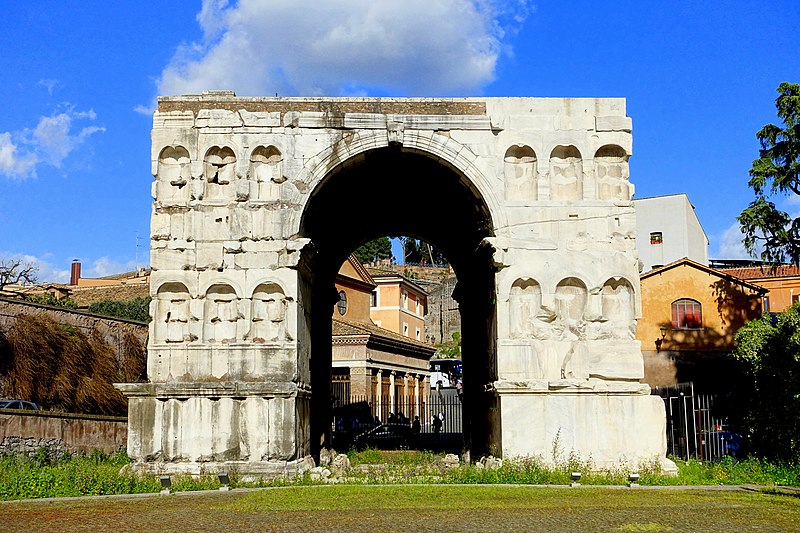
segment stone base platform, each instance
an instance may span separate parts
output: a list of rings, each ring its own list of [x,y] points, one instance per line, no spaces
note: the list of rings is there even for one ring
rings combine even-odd
[[[519,457],[536,457],[550,466],[565,465],[571,458],[590,463],[591,468],[598,470],[627,468],[634,471],[642,467],[659,466],[664,473],[678,474],[676,465],[666,457],[665,413],[662,398],[651,396],[649,386],[630,382],[612,382],[604,380],[574,380],[564,379],[553,381],[542,380],[518,382],[500,380],[494,384],[500,399],[501,413],[502,454],[504,458]]]

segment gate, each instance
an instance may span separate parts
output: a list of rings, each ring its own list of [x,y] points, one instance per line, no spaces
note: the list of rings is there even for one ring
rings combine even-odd
[[[689,382],[669,387],[654,387],[651,394],[660,396],[665,401],[666,420],[667,454],[683,460],[696,459],[702,461],[714,461],[726,456],[738,457],[741,449],[741,436],[730,431],[725,419],[714,416],[714,407],[719,401],[716,395],[707,394],[697,395],[694,391],[693,383]]]

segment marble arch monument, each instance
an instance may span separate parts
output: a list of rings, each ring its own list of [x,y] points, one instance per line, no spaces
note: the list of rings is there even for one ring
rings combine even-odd
[[[159,98],[152,131],[153,208],[151,226],[151,320],[146,383],[117,385],[129,399],[128,454],[140,468],[189,473],[234,468],[244,473],[269,474],[300,472],[329,440],[330,326],[333,277],[347,254],[365,240],[387,234],[420,235],[445,250],[459,278],[455,296],[461,308],[464,338],[465,441],[473,456],[486,453],[508,457],[536,455],[555,462],[573,453],[602,467],[658,462],[667,467],[663,401],[642,384],[643,360],[634,332],[640,308],[634,213],[628,167],[633,138],[624,99],[492,98],[438,99],[237,97],[230,91],[209,91],[202,94]]]

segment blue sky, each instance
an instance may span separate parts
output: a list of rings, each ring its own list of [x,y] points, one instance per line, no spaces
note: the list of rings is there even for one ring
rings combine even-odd
[[[23,256],[38,263],[42,280],[65,281],[72,258],[81,258],[86,276],[111,274],[147,264],[150,206],[150,112],[157,94],[181,94],[207,89],[235,89],[239,95],[283,95],[625,97],[634,126],[634,152],[629,164],[637,197],[686,192],[710,239],[711,258],[743,257],[735,218],[752,198],[747,172],[759,149],[754,133],[766,123],[775,122],[775,89],[781,81],[800,82],[800,2],[792,0],[702,2],[506,0],[406,0],[399,2],[368,0],[274,0],[142,2],[49,1],[4,3],[0,49],[2,111],[0,124],[0,258]],[[798,199],[779,200],[792,213],[800,211]]]

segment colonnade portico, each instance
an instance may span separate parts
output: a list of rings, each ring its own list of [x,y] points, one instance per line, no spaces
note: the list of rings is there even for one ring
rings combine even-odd
[[[382,235],[417,235],[444,251],[458,278],[456,290],[463,326],[465,440],[473,455],[534,456],[553,462],[575,454],[601,468],[659,462],[667,468],[664,405],[643,382],[642,350],[633,335],[641,311],[632,193],[627,160],[632,152],[631,122],[621,98],[492,98],[432,99],[333,98],[242,98],[223,90],[159,99],[152,132],[153,213],[151,223],[151,316],[147,383],[117,385],[129,399],[129,453],[138,469],[194,472],[233,468],[253,474],[282,474],[302,471],[330,436],[331,318],[333,278],[347,255],[361,243]],[[408,191],[423,191],[409,205]]]

